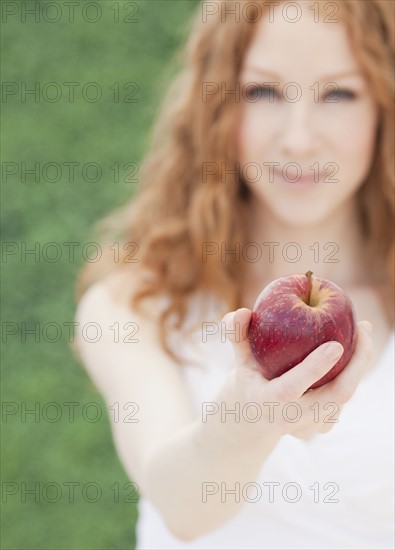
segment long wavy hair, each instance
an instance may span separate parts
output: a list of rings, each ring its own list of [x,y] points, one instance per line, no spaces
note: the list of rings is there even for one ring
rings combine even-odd
[[[237,155],[235,138],[239,107],[235,97],[230,95],[223,102],[220,86],[211,88],[208,97],[201,96],[206,83],[221,83],[228,90],[234,89],[240,73],[244,56],[260,20],[267,15],[271,2],[250,2],[247,16],[237,18],[229,15],[239,2],[228,0],[201,4],[190,24],[187,41],[181,48],[181,68],[160,107],[147,154],[141,166],[141,183],[131,200],[95,225],[94,229],[105,253],[99,263],[86,263],[77,280],[77,301],[92,283],[117,270],[127,268],[132,250],[138,250],[138,267],[148,274],[131,296],[131,306],[139,310],[142,301],[149,297],[167,296],[168,300],[159,320],[160,341],[165,351],[179,363],[179,357],[169,345],[169,332],[175,327],[182,327],[186,315],[188,300],[195,291],[207,289],[229,306],[227,311],[242,307],[241,294],[246,266],[229,253],[225,261],[217,254],[203,259],[203,248],[213,243],[224,243],[229,250],[237,243],[247,242],[245,231],[249,192],[240,174],[229,174],[229,166],[235,166]],[[367,246],[381,283],[383,302],[389,321],[393,326],[394,250],[394,173],[393,158],[394,84],[393,69],[394,47],[394,4],[385,0],[341,0],[336,17],[347,26],[352,48],[368,80],[379,109],[379,122],[375,154],[369,174],[356,193]],[[114,252],[107,249],[116,241],[120,242],[119,257],[114,262]],[[319,1],[321,20],[329,14],[323,10],[325,1]],[[204,19],[202,9],[210,4],[209,15]],[[217,170],[203,172],[206,166],[217,166]]]

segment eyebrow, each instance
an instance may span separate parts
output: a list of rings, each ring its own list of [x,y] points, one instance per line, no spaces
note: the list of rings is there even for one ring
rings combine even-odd
[[[361,72],[357,70],[352,70],[354,71],[349,71],[341,73],[330,75],[325,75],[316,81],[320,82],[323,80],[327,80],[349,76],[353,75],[358,76],[362,76]],[[281,77],[275,72],[260,68],[250,66],[252,67],[246,67],[244,71],[250,70],[261,74],[265,74],[269,76],[273,77],[278,80],[281,80]]]

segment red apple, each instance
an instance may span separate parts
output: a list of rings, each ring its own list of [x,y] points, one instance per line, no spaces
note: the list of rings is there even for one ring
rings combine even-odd
[[[298,364],[316,348],[327,341],[336,340],[343,345],[344,351],[338,362],[321,378],[312,385],[309,389],[321,386],[334,378],[348,364],[356,345],[356,320],[354,308],[350,299],[342,289],[329,280],[314,276],[310,270],[305,275],[297,274],[277,279],[264,288],[256,300],[248,329],[248,339],[253,354],[263,375],[269,380],[281,375]]]

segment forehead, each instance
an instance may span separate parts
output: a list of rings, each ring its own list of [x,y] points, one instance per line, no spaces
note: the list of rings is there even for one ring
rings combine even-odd
[[[306,2],[300,2],[300,17],[297,21],[297,13],[295,9],[289,9],[287,18],[283,3],[275,7],[270,21],[268,13],[260,20],[244,59],[244,68],[249,66],[269,68],[274,71],[290,76],[299,74],[299,79],[301,71],[319,75],[341,72],[345,70],[355,70],[359,68],[351,47],[346,26],[337,18],[338,22],[324,22],[322,16],[316,22],[314,11],[309,9],[310,3]]]

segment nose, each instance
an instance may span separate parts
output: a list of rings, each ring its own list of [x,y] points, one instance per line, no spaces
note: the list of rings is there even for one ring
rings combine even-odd
[[[309,158],[317,152],[319,144],[317,134],[314,127],[311,105],[301,99],[297,102],[293,103],[289,103],[286,113],[286,119],[280,136],[280,145],[282,153],[285,158],[296,160],[305,158]]]

